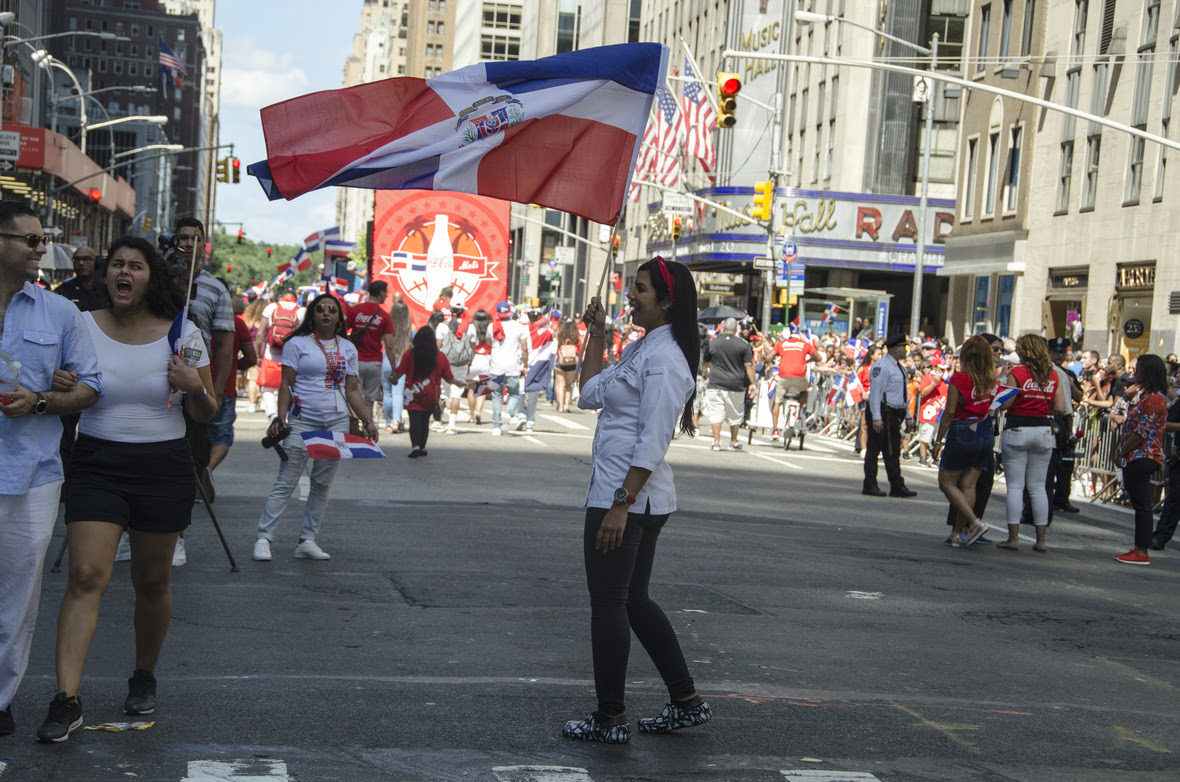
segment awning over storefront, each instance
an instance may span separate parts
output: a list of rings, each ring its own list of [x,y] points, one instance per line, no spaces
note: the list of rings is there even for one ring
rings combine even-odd
[[[42,170],[62,180],[61,185],[78,182],[72,186],[75,191],[87,196],[93,189],[102,193],[97,205],[109,211],[121,211],[129,218],[135,215],[135,192],[130,183],[120,177],[114,177],[107,173],[98,173],[101,169],[97,163],[84,154],[67,137],[43,128],[10,125],[5,128],[21,132],[20,152],[14,166],[18,172],[22,169]]]
[[[998,273],[1024,273],[1026,264],[1025,259],[1028,230],[1003,230],[963,236],[952,236],[947,239],[945,259],[942,267],[936,272],[940,276],[983,275]]]

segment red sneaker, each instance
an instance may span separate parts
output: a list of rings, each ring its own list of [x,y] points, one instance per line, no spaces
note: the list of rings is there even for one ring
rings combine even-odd
[[[1116,555],[1114,559],[1125,564],[1136,565],[1149,565],[1150,561],[1149,556],[1145,554],[1140,554],[1133,549],[1122,555]]]

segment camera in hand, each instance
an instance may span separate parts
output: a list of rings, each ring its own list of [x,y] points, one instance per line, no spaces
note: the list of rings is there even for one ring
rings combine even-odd
[[[264,448],[273,448],[283,463],[289,459],[281,445],[282,441],[290,434],[290,428],[283,425],[273,436],[269,434],[262,439],[261,443]]]

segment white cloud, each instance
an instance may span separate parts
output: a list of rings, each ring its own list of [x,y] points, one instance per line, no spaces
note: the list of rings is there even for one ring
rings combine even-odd
[[[306,71],[297,64],[299,60],[294,52],[280,52],[254,47],[255,40],[250,40],[246,46],[238,47],[233,55],[227,54],[223,66],[221,97],[223,105],[256,110],[280,101],[312,91],[311,81]]]

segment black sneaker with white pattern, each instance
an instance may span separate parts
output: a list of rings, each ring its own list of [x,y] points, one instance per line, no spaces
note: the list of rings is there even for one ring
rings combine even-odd
[[[613,718],[595,711],[583,720],[573,720],[566,722],[562,730],[563,735],[568,738],[586,741],[593,741],[611,744],[622,744],[630,741],[630,732],[625,713]]]
[[[667,733],[684,728],[700,725],[711,720],[711,710],[709,706],[699,695],[688,701],[681,704],[669,701],[656,718],[643,718],[638,721],[638,728],[641,733],[658,734]]]

